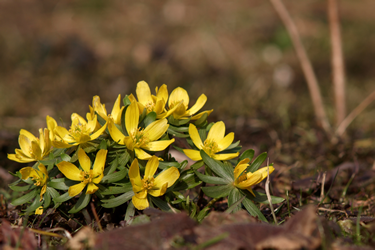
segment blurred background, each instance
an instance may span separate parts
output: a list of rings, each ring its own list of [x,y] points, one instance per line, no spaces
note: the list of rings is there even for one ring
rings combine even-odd
[[[176,87],[181,86],[189,92],[192,105],[202,92],[209,98],[203,110],[215,109],[210,117],[211,121],[223,120],[227,126],[227,130],[236,132],[236,137],[244,144],[266,151],[273,147],[280,149],[282,143],[294,140],[295,136],[304,136],[309,143],[317,142],[316,132],[310,139],[310,130],[316,128],[314,115],[306,83],[287,32],[268,0],[207,1],[157,0],[153,1],[95,0],[64,0],[60,1],[38,0],[0,0],[0,143],[2,154],[11,153],[18,147],[17,138],[20,129],[25,128],[36,135],[39,128],[46,127],[45,119],[48,114],[66,126],[70,126],[70,115],[75,112],[83,116],[88,112],[94,95],[99,95],[109,111],[118,95],[134,93],[137,82],[141,80],[147,81],[153,92],[156,86],[167,84],[169,93]],[[341,0],[340,5],[341,24],[347,79],[347,107],[349,112],[375,89],[373,61],[375,57],[375,2],[371,0]],[[327,20],[327,2],[312,0],[297,1],[283,0],[298,27],[317,75],[328,114],[332,122],[334,115],[331,76],[329,31]],[[374,136],[375,104],[371,104],[349,127],[349,133],[357,138],[370,138]],[[0,165],[4,166],[10,162],[2,158]]]

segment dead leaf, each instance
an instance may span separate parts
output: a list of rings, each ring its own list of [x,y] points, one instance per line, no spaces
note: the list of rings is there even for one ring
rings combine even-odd
[[[93,247],[95,243],[95,234],[90,227],[83,227],[72,239],[71,238],[67,244],[69,248],[69,249],[76,250],[81,249],[85,249]]]
[[[191,234],[191,232],[196,223],[184,213],[173,214],[169,213],[163,213],[164,215],[157,219],[155,219],[149,223],[140,225],[126,227],[126,228],[115,229],[110,231],[97,234],[94,249],[106,249],[117,250],[119,249],[136,250],[149,249],[147,250],[158,249],[166,249],[170,248],[170,243],[172,239],[183,234]]]
[[[26,228],[12,228],[10,223],[6,220],[2,220],[1,226],[0,229],[1,232],[0,241],[3,245],[7,245],[11,247],[16,247],[17,243],[18,243],[20,247],[24,250],[33,250],[37,248],[37,242],[33,233],[31,232]]]

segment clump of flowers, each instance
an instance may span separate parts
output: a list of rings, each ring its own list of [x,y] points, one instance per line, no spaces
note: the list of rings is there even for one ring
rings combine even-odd
[[[233,212],[244,208],[252,215],[267,221],[255,203],[268,203],[265,193],[254,190],[255,186],[275,170],[273,166],[259,168],[267,157],[266,153],[261,154],[253,162],[254,150],[249,149],[240,154],[241,148],[239,141],[234,142],[235,136],[233,132],[226,134],[225,122],[208,123],[207,118],[214,110],[200,111],[208,99],[203,93],[189,108],[189,96],[186,90],[180,87],[173,90],[169,96],[166,84],[155,90],[155,95],[152,94],[148,84],[142,81],[137,84],[136,94],[127,95],[121,100],[120,94],[115,101],[112,111],[108,113],[99,96],[94,96],[85,119],[76,113],[71,114],[71,126],[67,128],[58,125],[54,118],[46,116],[47,128],[39,130],[39,139],[24,129],[20,131],[19,140],[20,149],[16,149],[15,154],[9,154],[8,159],[23,163],[35,162],[35,165],[25,167],[15,174],[19,179],[9,186],[12,190],[26,194],[12,201],[13,205],[27,205],[26,213],[43,214],[48,208],[55,209],[63,204],[70,209],[68,213],[78,213],[92,201],[97,207],[110,208],[125,207],[127,216],[134,216],[136,210],[141,211],[152,206],[168,211],[184,210],[199,221],[207,215],[217,199],[224,198],[228,204],[228,210]],[[189,167],[187,160],[178,163],[170,152],[172,148],[183,153],[195,163]],[[207,202],[202,204],[190,195],[202,193]],[[187,142],[178,144],[190,146],[182,149],[176,145],[177,140]],[[272,203],[281,203],[283,199],[272,196]],[[188,191],[195,188],[195,192]]]

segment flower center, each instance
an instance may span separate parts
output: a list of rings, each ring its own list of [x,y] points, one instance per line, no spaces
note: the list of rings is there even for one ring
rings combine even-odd
[[[94,178],[98,177],[96,175],[95,177],[92,170],[89,170],[89,172],[81,171],[81,175],[83,180],[82,182],[86,183],[84,184],[91,183],[92,183]]]
[[[69,131],[71,137],[72,137],[77,141],[79,141],[83,134],[84,135],[89,135],[89,131],[87,129],[85,124],[76,123],[72,125]]]
[[[219,151],[218,146],[218,144],[213,140],[205,140],[203,147],[203,150],[211,157],[216,153]]]
[[[155,104],[154,102],[147,102],[149,103],[145,104],[145,108],[147,109],[147,113],[149,113],[153,111]]]
[[[132,138],[134,147],[137,148],[141,147],[146,144],[150,141],[147,135],[144,130],[145,129],[139,128],[138,129],[130,133],[130,137]]]
[[[142,182],[144,189],[148,190],[153,188],[154,184],[154,178],[152,177],[150,178],[146,178],[142,179]]]

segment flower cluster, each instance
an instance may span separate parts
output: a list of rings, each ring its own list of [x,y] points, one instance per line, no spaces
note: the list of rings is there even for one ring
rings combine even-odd
[[[57,209],[61,204],[70,207],[69,213],[75,213],[86,207],[90,201],[105,208],[114,208],[122,205],[127,207],[127,214],[134,215],[136,209],[141,210],[156,206],[163,210],[184,210],[194,217],[203,218],[209,210],[192,201],[186,190],[200,187],[207,199],[228,197],[228,205],[234,211],[245,208],[253,215],[265,220],[254,202],[268,202],[265,194],[251,189],[275,169],[271,166],[258,169],[266,158],[266,153],[261,154],[250,164],[255,152],[250,149],[240,154],[241,147],[238,142],[234,142],[234,133],[225,134],[225,122],[208,123],[207,119],[213,110],[201,111],[208,98],[203,94],[196,100],[195,104],[189,107],[189,96],[186,90],[180,87],[173,90],[169,96],[166,84],[156,89],[154,96],[146,82],[142,81],[137,84],[136,95],[130,94],[121,99],[121,94],[116,100],[110,114],[98,96],[94,96],[85,118],[75,113],[71,114],[71,126],[67,128],[58,125],[55,119],[49,116],[46,117],[46,128],[39,130],[39,139],[28,131],[21,129],[19,137],[20,149],[16,149],[14,154],[9,154],[8,159],[22,163],[36,162],[33,166],[25,167],[15,174],[20,179],[10,185],[11,190],[27,193],[12,201],[13,205],[20,205],[28,203],[27,213],[43,214],[47,208]],[[188,161],[177,162],[169,150],[173,147],[195,162],[192,166],[187,166]],[[281,202],[282,198],[272,197],[272,203]],[[189,148],[182,148],[177,145],[189,145]],[[183,142],[176,145],[176,141]]]

